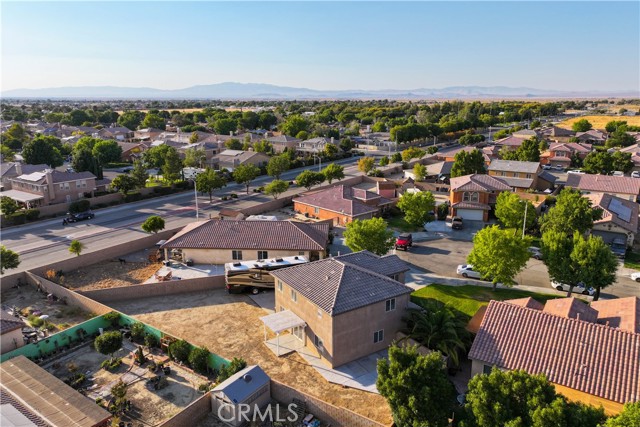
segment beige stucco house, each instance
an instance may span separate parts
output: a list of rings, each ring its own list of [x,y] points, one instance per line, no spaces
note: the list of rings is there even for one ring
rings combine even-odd
[[[22,330],[23,327],[28,326],[18,318],[14,317],[4,310],[0,310],[0,339],[1,337],[0,350],[1,354],[11,351],[23,346],[24,342]]]

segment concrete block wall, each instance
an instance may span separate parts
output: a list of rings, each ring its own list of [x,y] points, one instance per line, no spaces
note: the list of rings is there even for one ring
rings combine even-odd
[[[220,275],[200,278],[177,280],[112,288],[83,291],[77,292],[81,295],[89,299],[97,301],[104,304],[119,301],[170,295],[216,289],[221,289],[225,287],[224,276]]]
[[[212,408],[210,392],[207,392],[173,417],[160,424],[158,427],[180,427],[196,425],[199,421],[208,416],[211,412]]]
[[[333,426],[358,427],[389,427],[393,424],[384,424],[370,419],[347,409],[334,406],[318,398],[311,396],[272,379],[271,382],[271,390],[272,398],[285,405],[291,403],[294,398],[305,402],[307,407],[307,412],[312,413],[324,422]]]

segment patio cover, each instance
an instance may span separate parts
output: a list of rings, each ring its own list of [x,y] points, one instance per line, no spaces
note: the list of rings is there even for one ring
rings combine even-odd
[[[25,203],[41,199],[44,199],[44,197],[39,195],[11,189],[12,190],[3,191],[1,195],[5,196],[17,201]]]
[[[267,327],[277,334],[283,331],[299,326],[305,326],[306,322],[289,310],[285,310],[265,316],[259,318],[264,324]]]

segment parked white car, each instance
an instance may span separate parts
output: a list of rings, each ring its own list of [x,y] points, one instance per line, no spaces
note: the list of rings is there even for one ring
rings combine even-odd
[[[542,169],[545,170],[551,170],[552,168],[552,166],[548,164],[546,164],[542,166]]]
[[[635,272],[630,275],[631,279],[637,282],[640,282],[640,272]]]
[[[624,173],[625,172],[619,171],[613,171],[612,174],[612,176],[616,176],[621,177],[625,176]]]
[[[567,171],[567,174],[585,174],[585,172],[580,169],[574,169],[576,170],[571,170]]]
[[[574,286],[573,291],[575,293],[580,293],[586,295],[593,296],[596,292],[594,288],[586,289],[584,285],[578,285]],[[559,291],[564,291],[568,292],[571,286],[553,281],[552,281],[550,286]]]
[[[473,266],[469,264],[465,264],[467,265],[458,265],[456,270],[457,274],[462,276],[466,278],[469,278],[482,279],[482,278],[479,272],[473,270]]]
[[[640,178],[640,171],[634,171],[631,173],[631,177],[634,178]]]

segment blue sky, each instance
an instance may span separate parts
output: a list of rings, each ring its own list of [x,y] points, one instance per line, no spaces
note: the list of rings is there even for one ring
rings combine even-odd
[[[640,90],[640,2],[628,2],[290,2],[9,2],[1,1],[2,89],[108,85],[170,89],[229,81],[262,83],[318,89],[392,89],[439,88],[449,86],[522,86],[545,89],[576,90]]]

